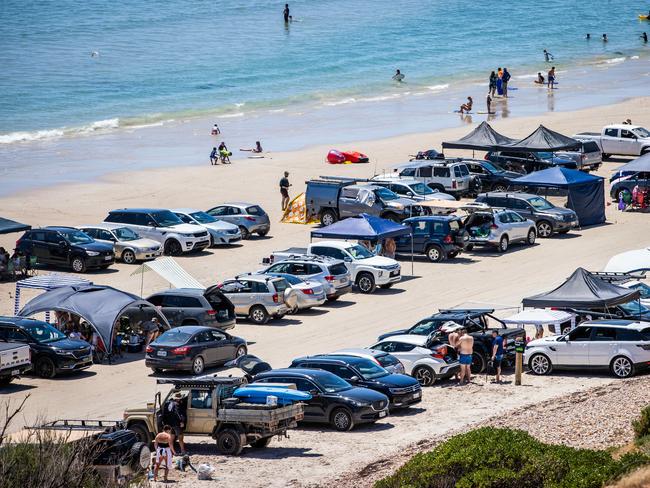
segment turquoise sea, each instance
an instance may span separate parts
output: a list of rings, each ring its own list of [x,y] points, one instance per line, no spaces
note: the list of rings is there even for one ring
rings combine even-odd
[[[647,53],[639,37],[643,30],[650,32],[650,22],[640,22],[636,15],[649,9],[648,1],[611,1],[519,0],[514,2],[453,0],[302,0],[289,2],[294,21],[286,26],[282,18],[283,1],[255,0],[224,1],[180,0],[153,2],[138,0],[31,0],[4,0],[0,1],[0,144],[24,143],[65,135],[152,124],[199,115],[235,117],[259,110],[276,111],[303,106],[332,106],[360,101],[378,101],[418,92],[453,90],[459,84],[486,79],[489,71],[499,66],[513,67],[516,76],[527,76],[547,68],[541,50],[547,49],[556,56],[553,62],[561,71],[592,63],[618,63]],[[406,75],[406,83],[399,86],[389,80],[397,67]],[[608,43],[600,41],[602,33],[608,33]],[[592,40],[583,39],[589,31]]]

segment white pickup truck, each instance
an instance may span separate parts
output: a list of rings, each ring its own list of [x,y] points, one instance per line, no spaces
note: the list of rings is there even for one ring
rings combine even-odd
[[[650,152],[650,131],[642,127],[628,124],[612,124],[604,127],[600,133],[584,132],[573,135],[573,138],[582,141],[595,141],[599,146],[601,150],[603,159],[610,155],[623,155],[638,156]]]
[[[0,342],[0,387],[5,386],[18,377],[32,368],[31,361],[31,352],[29,346],[21,343],[4,342]]]
[[[396,260],[386,257],[378,256],[359,244],[345,241],[323,241],[312,243],[306,248],[290,248],[286,250],[273,253],[271,259],[274,263],[303,254],[322,256],[343,260],[351,274],[351,278],[362,293],[372,293],[378,285],[381,288],[389,288],[395,283],[401,281],[401,266]]]

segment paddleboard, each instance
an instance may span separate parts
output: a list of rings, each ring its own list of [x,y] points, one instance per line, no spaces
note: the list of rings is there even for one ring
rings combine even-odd
[[[495,112],[490,112],[480,111],[476,113],[479,114],[487,114],[494,115],[497,113]]]
[[[248,385],[248,386],[238,388],[234,391],[233,396],[241,399],[245,399],[247,402],[265,404],[268,396],[274,396],[278,398],[278,403],[282,405],[300,401],[306,401],[312,398],[311,394],[288,388],[277,387],[259,386]]]
[[[470,115],[474,112],[468,111],[466,111],[462,113],[461,112],[460,110],[455,110],[452,112],[449,113],[457,113],[463,115],[470,114]]]
[[[638,17],[641,20],[647,20],[650,18],[648,17],[650,16],[646,15],[639,14]]]
[[[393,78],[394,81],[402,82],[404,80],[405,76],[406,75],[400,74],[398,75],[394,75]]]

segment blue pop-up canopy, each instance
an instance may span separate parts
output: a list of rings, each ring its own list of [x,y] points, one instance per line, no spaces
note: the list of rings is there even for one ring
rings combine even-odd
[[[359,215],[361,216],[348,218],[340,221],[323,228],[311,231],[311,237],[321,238],[344,239],[369,240],[371,241],[411,234],[410,228],[400,224],[395,223],[389,220],[365,214]]]
[[[605,222],[605,209],[604,178],[586,173],[558,166],[534,172],[512,180],[513,185],[529,187],[538,187],[564,189],[568,192],[568,207],[574,210],[578,216],[580,225],[586,226],[599,224]]]

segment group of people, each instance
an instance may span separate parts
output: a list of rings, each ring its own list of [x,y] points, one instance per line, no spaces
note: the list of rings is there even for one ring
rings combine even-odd
[[[547,84],[549,89],[554,89],[556,84],[557,84],[556,79],[556,75],[555,66],[552,66],[550,70],[548,71],[546,79],[539,71],[537,77],[534,83],[541,85]]]
[[[27,276],[31,266],[30,260],[30,256],[25,255],[15,249],[11,255],[4,247],[0,247],[0,280],[6,277],[15,279],[17,277],[23,277]]]
[[[473,359],[474,347],[474,337],[467,333],[466,329],[459,325],[452,323],[452,329],[448,336],[449,345],[457,351],[459,356],[460,369],[457,377],[460,386],[471,382],[471,367]],[[492,345],[490,362],[495,372],[495,381],[501,384],[501,369],[504,356],[505,347],[504,338],[500,336],[497,330],[492,330]]]
[[[216,165],[220,162],[223,164],[231,164],[230,157],[232,153],[227,147],[223,140],[218,147],[213,147],[209,157],[211,165]],[[254,147],[250,148],[240,148],[240,151],[245,152],[251,152],[257,154],[264,152],[260,142],[261,141],[256,141]],[[211,135],[215,136],[221,134],[221,130],[217,124],[214,124],[211,131]]]

